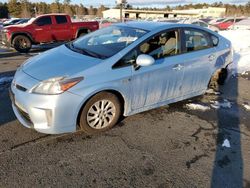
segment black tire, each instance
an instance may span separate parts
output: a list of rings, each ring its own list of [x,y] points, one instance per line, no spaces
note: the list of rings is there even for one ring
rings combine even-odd
[[[113,127],[118,121],[120,117],[121,113],[121,103],[118,97],[115,95],[109,92],[102,92],[95,95],[90,99],[88,101],[83,108],[81,113],[80,115],[80,119],[79,124],[81,129],[86,133],[90,135],[93,134],[97,134],[101,132],[105,131]],[[103,128],[98,128],[100,129],[94,128],[88,122],[88,118],[91,113],[90,111],[91,109],[94,105],[95,104],[104,100],[109,101],[113,103],[113,107],[115,108],[115,112],[113,117],[111,121],[108,124],[108,125]],[[96,120],[95,118],[94,122]]]
[[[216,90],[219,90],[219,88],[222,84],[223,86],[228,75],[228,70],[226,68],[222,68],[224,69],[221,69],[215,72],[215,73],[212,77],[209,84],[209,88]]]
[[[21,53],[25,53],[29,52],[30,48],[31,50],[32,45],[31,40],[27,37],[23,35],[18,35],[16,36],[15,36],[12,42],[12,46],[16,49],[15,50]]]
[[[83,32],[79,34],[78,37],[79,38],[89,33]]]

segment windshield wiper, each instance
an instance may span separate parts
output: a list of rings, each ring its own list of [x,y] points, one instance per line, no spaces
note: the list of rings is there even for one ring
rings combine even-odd
[[[105,59],[103,58],[107,58],[107,56],[99,54],[96,53],[86,49],[79,49],[82,51],[85,53],[86,53],[91,56],[98,58]]]
[[[76,48],[73,43],[74,42],[69,42],[71,43],[67,43],[64,45],[73,51],[75,51],[75,52],[87,55],[90,55],[88,53],[84,53],[81,49]]]
[[[73,43],[74,42],[71,42],[64,45],[68,46],[67,47],[76,52],[86,55],[98,58],[103,59],[107,58],[107,56],[95,53],[95,52],[90,51],[86,49],[80,48],[75,47]]]

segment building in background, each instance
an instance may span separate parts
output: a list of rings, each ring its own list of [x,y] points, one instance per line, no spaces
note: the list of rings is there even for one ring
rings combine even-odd
[[[186,14],[190,13],[195,14],[199,17],[211,17],[215,18],[224,17],[226,13],[226,8],[214,7],[206,7],[208,8],[198,9],[194,9],[178,10],[173,10],[173,12],[180,13],[188,13]]]
[[[124,18],[138,19],[153,18],[164,18],[183,17],[191,17],[195,18],[200,17],[221,17],[225,16],[226,10],[226,8],[210,7],[202,9],[177,10],[169,11],[149,10],[140,10],[124,9],[122,13]],[[120,9],[109,9],[102,12],[103,14],[103,18],[112,18],[119,19],[120,17]]]
[[[196,17],[199,16],[195,13],[187,13],[183,12],[183,13],[168,11],[150,10],[140,10],[124,9],[122,13],[124,18],[138,19],[153,18],[164,18],[183,17]],[[119,19],[120,15],[120,9],[110,9],[102,12],[103,14],[103,18],[112,18]]]

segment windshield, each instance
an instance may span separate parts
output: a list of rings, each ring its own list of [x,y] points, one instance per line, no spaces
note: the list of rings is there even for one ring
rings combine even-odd
[[[66,45],[68,47],[74,51],[87,55],[103,59],[110,57],[117,53],[144,35],[147,31],[139,29],[127,27],[119,26],[110,26],[99,30],[80,38],[77,40]]]
[[[24,19],[16,23],[19,24],[23,24],[28,22],[30,20],[28,19]]]
[[[28,24],[33,23],[34,19],[35,20],[37,19],[33,17],[34,18],[29,19],[27,23],[30,23]]]
[[[221,22],[226,19],[224,18],[220,19],[219,19],[215,22]]]

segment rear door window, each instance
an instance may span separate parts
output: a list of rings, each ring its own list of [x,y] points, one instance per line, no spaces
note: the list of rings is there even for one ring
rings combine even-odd
[[[230,22],[234,22],[234,19],[230,19],[226,20],[226,23]]]
[[[185,40],[184,44],[187,52],[190,52],[205,49],[212,47],[211,43],[211,39],[209,35],[209,34],[204,31],[193,29],[185,29],[184,32],[184,40]]]
[[[63,24],[67,23],[67,19],[66,16],[60,16],[62,15],[58,16],[55,16],[56,22],[58,24]]]

